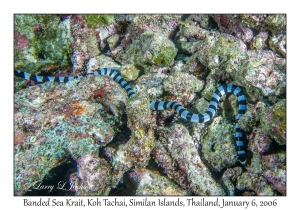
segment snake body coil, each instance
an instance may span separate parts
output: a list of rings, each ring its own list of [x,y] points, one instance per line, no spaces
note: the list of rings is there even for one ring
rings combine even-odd
[[[203,114],[194,114],[188,111],[179,103],[175,101],[170,101],[166,102],[160,101],[150,101],[150,110],[157,110],[174,109],[178,113],[180,117],[191,122],[200,123],[204,122],[208,122],[212,119],[216,112],[220,98],[225,94],[233,93],[238,99],[238,113],[237,120],[239,120],[246,110],[246,98],[241,89],[241,88],[232,84],[228,84],[218,87],[214,93],[211,100],[207,111]],[[28,73],[17,70],[14,71],[15,76],[22,77],[20,78],[32,80],[38,83],[41,83],[49,81],[54,81],[64,83],[71,81],[78,78],[82,78],[82,76],[69,77],[53,76],[42,76],[32,75]],[[107,68],[101,68],[98,70],[93,72],[91,75],[105,75],[109,76],[122,86],[126,91],[129,97],[135,97],[135,92],[129,85],[121,76],[118,71],[113,69]],[[245,148],[243,140],[243,135],[238,123],[236,123],[236,139],[237,153],[239,160],[242,164],[246,164],[246,159]]]

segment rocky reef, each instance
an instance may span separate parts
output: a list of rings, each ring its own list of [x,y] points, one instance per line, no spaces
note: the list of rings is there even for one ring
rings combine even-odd
[[[33,74],[48,76],[84,76],[66,83],[48,82],[41,84],[15,77],[14,84],[14,195],[25,195],[44,180],[54,180],[52,171],[72,160],[76,166],[65,171],[63,175],[73,195],[165,195],[286,195],[286,15],[233,15],[220,14],[184,15],[164,14],[146,15],[108,15],[104,14],[94,15],[27,15],[17,14],[14,19],[14,69]],[[243,133],[246,150],[247,162],[244,166],[238,162],[235,125],[238,113],[237,97],[230,95],[222,97],[215,117],[209,123],[193,123],[183,119],[172,109],[152,112],[149,101],[177,101],[193,113],[205,113],[214,92],[219,86],[231,83],[242,89],[247,98],[246,113],[237,121]],[[119,70],[122,77],[135,91],[135,97],[128,98],[126,91],[110,77],[89,75],[103,66]]]

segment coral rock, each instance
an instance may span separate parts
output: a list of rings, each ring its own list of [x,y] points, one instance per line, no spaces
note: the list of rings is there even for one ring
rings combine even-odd
[[[170,128],[166,130],[164,136],[165,140],[161,139],[162,143],[164,141],[171,156],[177,163],[181,164],[181,170],[187,174],[188,180],[190,183],[190,187],[195,194],[202,195],[224,195],[225,193],[221,186],[212,178],[210,173],[208,169],[201,160],[195,147],[192,138],[189,134],[187,129],[183,125],[176,124]]]
[[[81,71],[83,70],[85,61],[100,54],[100,52],[95,34],[91,32],[95,29],[93,29],[89,28],[85,21],[84,23],[83,18],[76,18],[76,14],[75,16],[72,16],[72,18],[77,20],[71,25],[72,35],[74,41],[72,46],[73,52],[71,55],[71,60],[73,64],[73,71],[75,75],[80,75]]]
[[[177,50],[172,42],[164,35],[159,33],[155,33],[147,31],[135,38],[132,42],[126,49],[126,53],[128,60],[132,61],[135,65],[144,67],[143,68],[148,72],[152,71],[149,65],[169,66],[177,54]]]
[[[255,152],[257,154],[265,154],[270,150],[272,143],[272,142],[271,138],[267,135],[258,130],[256,130],[250,135],[254,135],[255,136],[253,140],[249,141],[249,145],[248,145],[251,151]]]
[[[204,138],[200,140],[202,146],[201,150],[205,158],[209,164],[213,169],[213,170],[220,171],[224,168],[234,165],[237,159],[236,149],[233,138],[234,138],[234,133],[235,129],[233,125],[227,123],[221,117],[214,118],[212,124],[208,128],[208,133]]]
[[[164,176],[160,175],[158,171],[153,171],[145,169],[142,170],[136,169],[131,171],[125,176],[124,183],[128,186],[135,186],[136,190],[135,195],[142,196],[176,196],[182,196],[187,195],[185,191],[181,189],[170,180]]]
[[[264,172],[264,177],[270,182],[271,182],[278,192],[279,191],[282,195],[286,195],[286,170],[284,169],[279,168],[279,169],[272,170],[268,170]]]
[[[118,173],[114,173],[113,182],[113,187],[117,185],[121,178],[124,173],[134,166],[143,168],[147,166],[148,162],[150,159],[150,154],[154,146],[154,133],[151,127],[151,111],[149,108],[149,101],[144,93],[139,93],[136,97],[132,98],[127,102],[126,106],[126,110],[128,117],[128,126],[131,130],[132,134],[130,140],[125,144],[120,146],[118,151],[113,154],[112,160],[112,164],[115,171],[118,171]]]
[[[172,179],[176,182],[184,189],[188,188],[189,184],[187,177],[186,170],[181,167],[179,162],[178,165],[172,158],[165,148],[160,143],[156,142],[155,148],[152,152],[152,154],[155,160],[164,171],[170,179]]]
[[[266,155],[262,156],[262,160],[264,168],[267,169],[272,169],[281,168],[285,166],[286,164],[286,155],[285,151],[280,151],[280,152],[273,154]]]
[[[73,175],[72,177],[75,190],[77,196],[96,195],[108,195],[111,189],[111,167],[109,163],[103,159],[96,156],[90,154],[81,157],[77,159],[78,169],[78,175]]]
[[[235,194],[235,187],[233,183],[236,182],[237,177],[241,174],[242,174],[242,168],[240,167],[233,167],[235,168],[230,168],[225,171],[222,176],[222,180],[224,184],[225,185],[229,195],[232,196]]]
[[[164,88],[165,90],[170,92],[174,95],[181,98],[177,98],[176,100],[181,101],[180,99],[184,99],[188,101],[189,103],[195,96],[195,92],[196,92],[200,91],[203,87],[204,83],[203,81],[199,80],[194,76],[186,73],[180,72],[176,72],[172,74],[169,77],[164,80]]]
[[[15,63],[14,61],[14,68],[30,73],[35,73],[44,70],[55,70],[60,69],[63,67],[67,68],[70,66],[69,55],[72,51],[70,46],[73,40],[70,27],[71,23],[69,17],[61,22],[59,15],[23,14],[16,14],[14,20],[15,31],[14,36],[15,51],[14,54]]]
[[[23,145],[16,145],[15,150],[15,174],[16,178],[15,187],[15,193],[21,195],[32,186],[36,183],[41,181],[50,170],[71,157],[75,159],[87,154],[98,154],[98,149],[100,145],[105,145],[111,141],[117,129],[115,117],[107,112],[100,103],[94,103],[90,97],[94,90],[99,87],[104,78],[100,77],[97,79],[91,77],[72,81],[66,84],[46,83],[22,90],[14,94],[15,123],[14,128],[16,133],[22,133],[26,134]],[[119,98],[127,97],[125,92],[118,91]],[[29,169],[34,170],[34,173],[28,173]],[[121,88],[116,85],[115,89]]]
[[[246,172],[245,171],[242,175],[237,178],[237,189],[242,190],[251,190],[255,191],[256,195],[262,195],[267,196],[274,195],[275,193],[271,186],[264,177],[258,174],[254,174]]]
[[[272,106],[266,108],[264,112],[261,115],[260,119],[262,126],[263,131],[265,132],[279,144],[281,145],[285,145],[286,143],[286,101],[287,100],[283,99],[278,102]]]
[[[122,65],[121,69],[120,70],[121,76],[127,81],[133,81],[137,79],[139,75],[139,71],[140,72],[134,65],[127,64],[129,65]]]
[[[120,68],[120,65],[119,65],[115,62],[109,57],[104,55],[99,55],[101,56],[96,56],[89,59],[86,65],[86,69],[87,73],[91,73],[95,71],[95,70],[99,70],[99,69],[104,67],[111,68]]]

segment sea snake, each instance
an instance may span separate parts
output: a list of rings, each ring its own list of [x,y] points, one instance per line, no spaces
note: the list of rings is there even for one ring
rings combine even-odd
[[[246,98],[242,91],[240,87],[232,84],[228,84],[218,87],[212,96],[208,109],[204,114],[194,114],[188,111],[179,103],[175,101],[170,101],[166,102],[160,101],[150,101],[150,110],[163,110],[172,108],[178,113],[180,117],[191,122],[200,123],[204,122],[204,123],[208,122],[212,119],[216,112],[220,98],[225,94],[229,93],[233,93],[237,97],[238,101],[238,112],[237,121],[245,114],[246,108]],[[28,73],[17,70],[14,71],[15,76],[20,77],[27,80],[32,80],[38,83],[41,83],[49,81],[55,81],[63,83],[79,78],[82,78],[83,76],[68,77],[56,76],[42,76],[32,75]],[[135,92],[121,76],[117,70],[109,68],[101,68],[95,71],[90,75],[105,75],[109,76],[122,86],[126,91],[129,97],[135,97]],[[238,123],[236,123],[236,143],[237,149],[238,161],[245,165],[246,162],[246,157],[245,148],[243,140],[243,135]]]

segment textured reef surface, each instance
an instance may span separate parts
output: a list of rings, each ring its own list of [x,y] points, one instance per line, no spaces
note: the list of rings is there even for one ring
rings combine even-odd
[[[78,15],[26,15],[14,16],[14,68],[19,71],[45,76],[84,76],[66,83],[48,82],[40,84],[14,77],[14,195],[49,195],[49,189],[41,190],[42,182],[57,186],[60,181],[67,182],[68,190],[59,192],[55,195],[177,195],[286,195],[286,14],[226,15],[186,15],[163,14],[149,15]],[[229,83],[239,86],[247,98],[246,113],[237,121],[243,133],[247,162],[244,166],[238,162],[235,133],[235,125],[238,113],[237,96],[231,95],[222,97],[216,114],[209,123],[195,123],[182,119],[173,109],[158,111],[150,110],[149,101],[178,101],[192,113],[205,113],[215,90],[221,85]],[[128,82],[136,95],[130,99],[122,87],[109,76],[85,76],[104,67],[118,69],[124,80]]]

